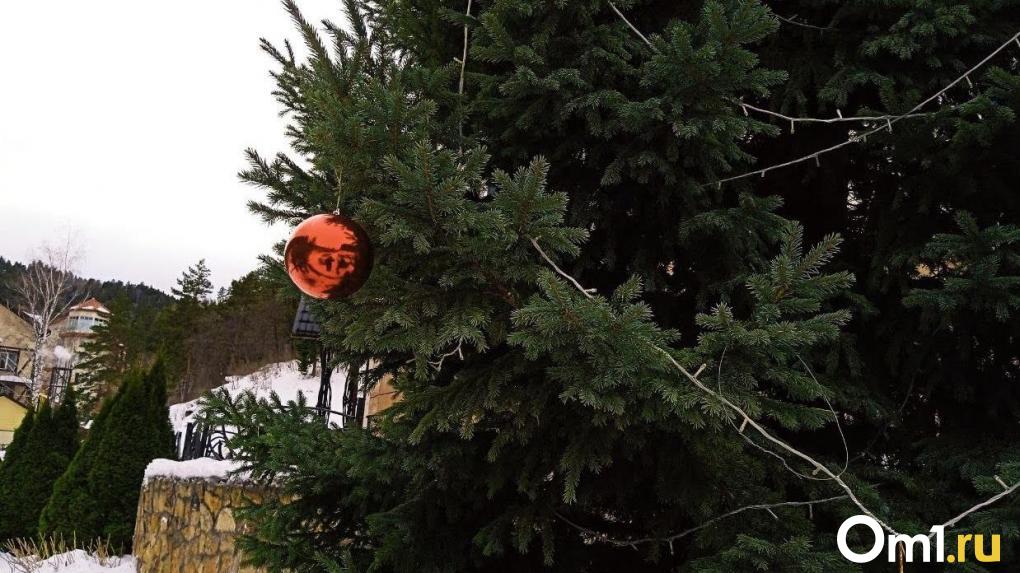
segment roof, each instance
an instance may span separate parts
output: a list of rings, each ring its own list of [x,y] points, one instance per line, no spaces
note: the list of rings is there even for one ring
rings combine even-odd
[[[93,297],[69,308],[68,311],[79,310],[89,310],[104,313],[110,313],[110,310],[98,300]]]
[[[31,380],[14,374],[0,374],[0,383],[5,384],[18,384],[26,386],[30,384]]]
[[[306,303],[306,298],[302,297],[296,314],[292,328],[292,335],[297,338],[305,338],[318,339],[321,331],[321,326],[317,319],[312,315],[311,310]]]
[[[7,399],[23,408],[28,409],[28,405],[21,400],[24,398],[24,388],[20,394],[15,388],[20,385],[28,387],[29,380],[18,376],[5,374],[0,376],[0,399]]]
[[[0,400],[7,400],[21,408],[25,410],[29,409],[28,405],[13,397],[0,392]]]
[[[0,304],[0,312],[12,319],[16,323],[23,327],[27,332],[31,332],[31,324],[17,312],[9,308],[2,304]]]

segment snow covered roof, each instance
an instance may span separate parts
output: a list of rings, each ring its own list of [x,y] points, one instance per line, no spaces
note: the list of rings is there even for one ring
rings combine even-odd
[[[31,381],[30,379],[13,374],[0,374],[0,382],[10,384],[14,384],[29,385]]]
[[[24,399],[30,380],[11,374],[0,374],[0,398],[5,398],[28,410],[28,405],[24,403]],[[25,386],[25,389],[19,391],[18,386]]]

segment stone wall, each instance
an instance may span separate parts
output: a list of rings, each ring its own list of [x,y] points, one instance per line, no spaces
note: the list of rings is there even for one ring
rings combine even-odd
[[[251,500],[257,501],[272,493],[268,490],[240,482],[203,478],[184,479],[158,476],[147,479],[143,486],[139,502],[134,540],[134,551],[139,573],[255,573],[261,570],[241,565],[241,556],[235,549],[235,539],[244,529],[244,524],[235,519],[234,510]]]

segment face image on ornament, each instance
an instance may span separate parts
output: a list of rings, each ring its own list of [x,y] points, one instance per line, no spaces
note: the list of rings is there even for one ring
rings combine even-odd
[[[295,230],[285,249],[285,261],[288,274],[301,291],[314,298],[329,299],[346,297],[359,290],[369,276],[372,264],[372,251],[368,236],[361,227],[348,218],[338,215],[316,215],[302,222]]]

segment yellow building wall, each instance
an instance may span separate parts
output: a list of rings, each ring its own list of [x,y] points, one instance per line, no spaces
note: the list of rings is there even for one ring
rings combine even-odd
[[[12,440],[14,431],[18,428],[27,411],[26,408],[6,397],[0,396],[0,447],[6,447]]]

